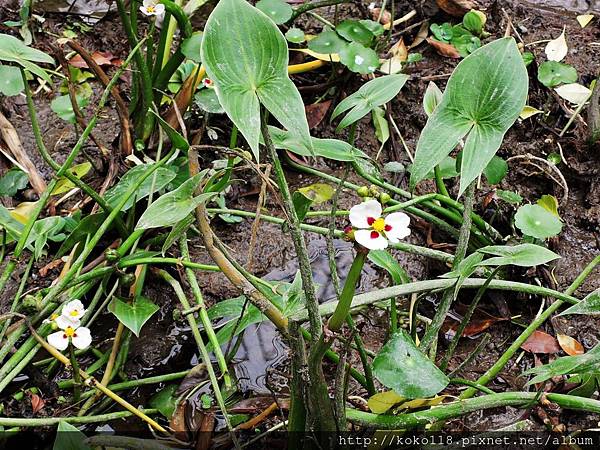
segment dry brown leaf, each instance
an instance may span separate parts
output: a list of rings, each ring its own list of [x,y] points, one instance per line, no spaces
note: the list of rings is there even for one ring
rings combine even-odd
[[[96,51],[91,54],[93,60],[100,66],[113,65],[118,66],[123,62],[118,59],[110,52],[102,52]],[[87,62],[78,54],[72,58],[68,61],[70,65],[80,69],[85,68],[89,68]]]
[[[39,395],[31,393],[30,398],[32,409],[33,414],[37,414],[45,405],[45,402]]]
[[[47,276],[49,271],[54,269],[62,265],[65,262],[60,258],[50,262],[44,266],[39,270],[39,273],[41,277],[45,277]]]
[[[408,57],[408,50],[404,42],[402,37],[400,40],[393,45],[390,49],[389,53],[393,56],[398,58],[402,61],[406,61]]]
[[[391,14],[389,11],[385,10],[381,16],[380,24],[387,24],[391,22]],[[371,9],[370,9],[372,21],[378,21],[380,16],[381,8],[373,8]]]
[[[327,100],[322,102],[308,105],[305,106],[305,108],[309,129],[311,129],[319,125],[323,120],[327,113],[329,109],[331,104],[331,100]]]
[[[421,25],[414,39],[408,48],[411,49],[419,45],[426,40],[427,37],[429,33],[429,21],[424,21]]]
[[[472,9],[477,9],[477,3],[471,0],[436,0],[437,6],[445,12],[453,16],[457,17],[461,17]]]
[[[46,183],[39,173],[36,167],[30,159],[22,145],[17,132],[13,126],[4,115],[0,112],[0,136],[5,143],[12,156],[22,167],[26,173],[33,188],[39,196],[46,190]]]
[[[584,348],[581,343],[569,336],[564,334],[557,334],[557,339],[560,346],[569,356],[573,356],[585,353],[584,352]]]
[[[427,42],[435,49],[437,53],[443,56],[456,59],[460,58],[460,55],[457,49],[450,44],[441,42],[431,38],[426,38]]]
[[[536,330],[527,340],[526,342],[521,345],[521,349],[534,353],[539,353],[550,354],[559,352],[560,350],[557,339],[550,335],[542,331]]]

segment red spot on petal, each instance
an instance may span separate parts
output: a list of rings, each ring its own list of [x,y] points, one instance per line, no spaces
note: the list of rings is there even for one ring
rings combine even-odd
[[[387,225],[386,223],[385,227],[385,231],[388,232],[392,230],[392,226],[391,225]]]
[[[379,237],[379,233],[376,231],[372,231],[370,235],[371,239],[377,239]]]
[[[368,217],[367,220],[368,225],[370,225],[370,226],[374,223],[376,219],[372,217]]]

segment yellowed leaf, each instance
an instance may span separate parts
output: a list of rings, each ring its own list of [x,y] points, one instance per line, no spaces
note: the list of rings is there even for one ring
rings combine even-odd
[[[339,62],[340,58],[338,54],[324,54],[315,52],[309,49],[289,49],[293,51],[298,51],[306,54],[320,60],[330,62]]]
[[[27,223],[31,215],[37,204],[37,202],[24,202],[17,205],[17,207],[10,211],[10,215],[16,220],[23,224]]]
[[[52,190],[52,195],[58,195],[72,190],[75,186],[71,181],[64,177],[61,177],[57,182],[53,191]],[[92,166],[90,162],[83,162],[85,163],[78,164],[70,168],[69,170],[76,178],[80,179],[88,173]]]
[[[585,14],[583,15],[578,15],[577,18],[576,18],[581,27],[581,28],[585,28],[591,21],[594,17],[594,15],[590,14]]]
[[[439,396],[436,396],[432,398],[424,399],[415,399],[401,404],[400,407],[402,409],[417,409],[426,407],[431,406],[435,406],[441,403],[448,396],[443,395]]]
[[[531,106],[527,105],[526,104],[523,109],[519,116],[520,116],[520,118],[524,120],[533,116],[537,114],[543,113],[543,111],[537,109]]]
[[[395,405],[404,401],[406,399],[393,391],[387,391],[385,392],[378,393],[369,398],[368,402],[368,406],[371,411],[376,414],[382,414],[386,412],[390,409]]]
[[[545,50],[546,55],[549,61],[561,61],[567,55],[568,49],[565,34],[564,28],[560,36],[552,40],[546,45]]]
[[[561,334],[557,334],[557,339],[560,346],[569,356],[573,356],[585,353],[584,352],[584,349],[581,343],[571,337],[567,335]]]
[[[401,72],[403,64],[402,60],[395,56],[388,59],[380,59],[381,67],[380,65],[379,71],[385,74],[393,74]]]
[[[580,105],[588,100],[592,93],[590,89],[578,83],[572,83],[568,84],[565,84],[555,88],[555,90],[559,96],[572,103],[576,105]]]

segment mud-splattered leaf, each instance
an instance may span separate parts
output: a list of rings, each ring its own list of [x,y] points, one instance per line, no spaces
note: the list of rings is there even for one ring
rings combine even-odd
[[[459,52],[452,44],[438,41],[432,38],[426,38],[427,42],[434,48],[439,55],[446,57],[455,59],[459,59],[461,56]]]
[[[215,88],[220,102],[227,114],[244,136],[257,160],[259,161],[260,103],[268,110],[281,125],[301,139],[309,150],[313,150],[302,99],[297,89],[288,76],[288,50],[285,38],[273,21],[265,14],[244,0],[221,0],[210,15],[206,24],[202,44],[202,60],[208,75],[215,83]]]
[[[476,50],[459,63],[449,80],[441,102],[428,120],[419,140],[411,173],[410,185],[412,189],[420,181],[456,147],[460,140],[466,137],[464,149],[462,153],[459,195],[463,193],[467,186],[481,174],[500,146],[506,132],[516,120],[525,105],[528,89],[528,74],[514,39],[504,38],[492,42]]]
[[[154,314],[158,311],[159,307],[146,297],[138,296],[132,304],[130,304],[116,298],[111,302],[108,309],[117,317],[120,322],[134,333],[138,337],[143,326],[150,318]]]
[[[557,339],[550,335],[546,333],[539,330],[536,330],[521,346],[522,349],[528,351],[532,353],[536,353],[553,354],[559,352],[560,350]]]
[[[557,334],[557,339],[560,346],[569,356],[574,356],[585,353],[583,345],[573,338],[567,335],[563,334]]]
[[[545,49],[545,53],[549,61],[554,61],[561,62],[568,53],[568,48],[566,40],[565,31],[564,31],[556,38],[547,43]]]
[[[410,399],[432,397],[448,386],[449,381],[446,375],[438,369],[436,365],[417,348],[411,338],[403,329],[393,334],[390,339],[381,349],[373,361],[373,372],[377,379],[387,387],[394,390],[397,394]]]
[[[496,257],[489,258],[479,264],[485,266],[508,265],[514,265],[524,267],[530,267],[544,264],[561,257],[547,248],[533,244],[527,243],[513,246],[489,246],[479,249],[478,252],[489,255],[495,255]]]

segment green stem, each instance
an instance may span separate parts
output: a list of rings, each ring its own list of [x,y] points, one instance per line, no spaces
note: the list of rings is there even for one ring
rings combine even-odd
[[[560,298],[542,312],[517,338],[501,356],[492,367],[489,368],[477,381],[478,384],[485,385],[496,377],[508,362],[513,355],[519,350],[521,346],[544,322],[568,300],[567,298]],[[593,259],[573,282],[566,291],[564,295],[570,297],[577,289],[600,262],[600,254]],[[475,393],[475,389],[468,389],[460,395],[461,399],[472,397]],[[493,283],[489,286],[493,289]],[[559,296],[553,295],[557,299]]]
[[[73,382],[74,380],[73,389],[73,397],[74,403],[79,402],[81,393],[81,377],[79,371],[79,367],[75,353],[75,348],[70,342],[69,347],[70,360],[73,374]]]
[[[440,194],[445,196],[449,198],[451,198],[443,180],[441,170],[439,165],[435,165],[434,172],[436,184],[437,189]]]
[[[125,411],[111,413],[93,416],[84,416],[82,417],[74,416],[40,418],[14,418],[0,417],[0,426],[11,427],[43,427],[56,425],[60,422],[65,422],[73,424],[80,424],[101,423],[124,418],[131,417],[133,413]],[[158,413],[158,409],[144,409],[143,413],[147,415],[153,415]]]
[[[328,327],[331,332],[335,332],[339,331],[349,314],[350,309],[356,286],[360,278],[364,264],[368,254],[368,249],[359,247],[353,262],[350,268],[338,303],[333,313],[328,322]]]
[[[351,3],[347,0],[321,0],[314,2],[307,2],[296,8],[287,23],[289,24],[293,22],[298,16],[314,9],[323,7],[332,6],[345,3]]]

